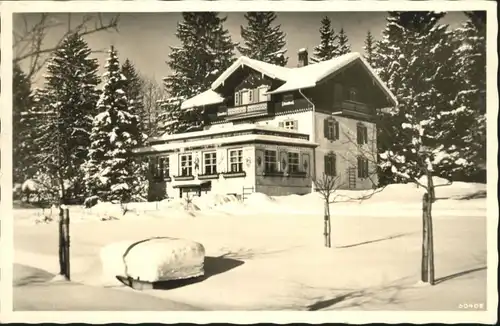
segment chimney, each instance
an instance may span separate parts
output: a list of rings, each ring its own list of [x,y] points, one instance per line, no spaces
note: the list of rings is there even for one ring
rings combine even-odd
[[[298,67],[308,66],[308,54],[307,49],[303,48],[300,48],[298,52]]]

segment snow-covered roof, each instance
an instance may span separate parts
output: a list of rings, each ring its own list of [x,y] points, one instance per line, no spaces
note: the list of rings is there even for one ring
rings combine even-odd
[[[215,145],[216,146],[223,146],[226,144],[242,143],[256,141],[261,141],[270,142],[278,144],[282,143],[312,147],[318,146],[318,144],[310,142],[309,140],[304,139],[292,138],[284,136],[253,134],[247,134],[243,135],[238,135],[227,137],[223,137],[208,139],[197,140],[182,142],[176,142],[153,145],[140,148],[134,150],[135,153],[140,153],[163,152],[174,150],[187,147],[198,147]]]
[[[206,105],[217,104],[224,102],[224,98],[216,92],[214,92],[214,91],[210,89],[197,95],[181,103],[181,109],[186,109],[194,107]]]
[[[221,84],[241,66],[247,66],[268,76],[274,79],[278,79],[284,81],[288,80],[291,69],[248,58],[249,57],[241,56],[212,83],[211,88],[213,90],[220,86]]]
[[[149,142],[168,141],[173,141],[183,139],[187,139],[192,138],[209,136],[226,133],[229,131],[232,132],[246,131],[253,130],[288,133],[301,135],[302,133],[298,132],[297,130],[285,129],[273,126],[265,125],[257,125],[249,123],[243,123],[245,124],[229,125],[226,127],[220,127],[207,130],[199,131],[188,132],[177,134],[166,134],[159,137],[153,137],[149,138]]]
[[[241,66],[247,66],[268,76],[285,82],[283,85],[272,91],[267,94],[274,94],[314,87],[325,78],[336,72],[356,60],[360,60],[369,73],[377,82],[394,104],[397,105],[397,100],[394,95],[366,61],[359,52],[353,52],[332,59],[300,67],[288,68],[275,65],[256,60],[243,56],[238,59],[213,82],[209,91],[200,94],[188,100],[183,103],[183,108],[213,104],[221,102],[214,102],[217,97],[217,101],[221,98],[214,90],[218,88],[231,75]]]

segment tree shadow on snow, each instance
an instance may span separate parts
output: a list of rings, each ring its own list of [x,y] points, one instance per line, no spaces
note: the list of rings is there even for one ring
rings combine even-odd
[[[411,233],[404,233],[392,235],[385,237],[377,239],[366,241],[354,244],[347,245],[335,247],[340,249],[344,248],[348,248],[355,247],[368,244],[379,242],[387,240],[395,239],[396,238],[400,238],[405,236],[414,234],[414,232],[409,232]]]
[[[129,280],[123,277],[117,276],[118,280],[126,285],[138,290],[145,290],[149,289],[160,290],[170,290],[201,282],[213,276],[224,273],[237,267],[245,263],[243,261],[224,257],[214,257],[206,256],[204,262],[204,275],[197,277],[187,279],[162,281],[152,283],[134,280]]]
[[[457,278],[462,276],[465,275],[476,272],[484,270],[488,269],[487,268],[486,266],[482,266],[482,267],[475,268],[463,271],[457,273],[451,274],[447,276],[439,278],[435,280],[435,285],[447,281],[451,279]]]

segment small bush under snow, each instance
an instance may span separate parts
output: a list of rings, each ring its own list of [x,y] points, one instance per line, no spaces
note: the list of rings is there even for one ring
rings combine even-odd
[[[116,276],[129,277],[133,279],[149,282],[155,282],[169,280],[183,279],[201,276],[204,274],[204,267],[205,250],[202,244],[190,240],[162,237],[140,240],[138,241],[124,241],[110,244],[102,248],[100,252],[100,256],[102,264],[103,280],[106,283],[116,283]]]

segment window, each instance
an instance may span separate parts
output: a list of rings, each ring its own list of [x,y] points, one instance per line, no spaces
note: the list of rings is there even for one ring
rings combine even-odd
[[[239,94],[240,96],[239,92],[236,92],[235,95],[235,106],[239,106],[240,104],[240,98]]]
[[[366,144],[368,143],[367,128],[367,127],[360,123],[357,126],[357,144],[360,145]]]
[[[230,172],[243,172],[243,158],[242,151],[243,150],[240,149],[236,150],[230,150],[229,152],[230,168]]]
[[[358,167],[357,165],[358,171],[358,178],[367,178],[369,174],[368,167],[368,161],[367,159],[362,157],[358,157],[357,161]]]
[[[330,118],[328,118],[324,120],[324,136],[325,138],[333,141],[339,139],[339,124],[337,120]]]
[[[324,171],[326,175],[331,176],[336,176],[336,155],[333,153],[329,153],[328,155],[324,156]]]
[[[279,127],[291,130],[298,130],[298,121],[296,120],[284,120],[286,121],[279,122]]]
[[[289,152],[288,155],[288,169],[289,173],[295,173],[299,172],[299,154],[297,153],[293,153]]]
[[[284,94],[282,101],[282,105],[289,105],[294,103],[294,99],[293,94],[286,94],[285,96]]]
[[[349,91],[349,100],[352,101],[357,101],[357,90],[355,88],[351,88]]]
[[[277,158],[277,152],[275,151],[269,150],[265,150],[264,155],[264,171],[268,173],[276,172],[278,171],[277,167],[278,163]]]
[[[265,85],[263,85],[259,87],[258,91],[259,97],[258,101],[261,102],[265,102],[270,100],[270,96],[268,95],[266,95],[267,90],[268,92],[269,86]]]
[[[169,170],[169,158],[167,157],[156,157],[154,163],[153,178],[158,179],[164,180],[165,178],[169,178],[170,173]]]
[[[191,176],[192,174],[193,166],[192,155],[190,154],[183,154],[181,155],[180,156],[180,175],[183,176]]]
[[[207,175],[212,175],[217,173],[217,169],[216,152],[211,152],[209,153],[204,153],[204,162],[203,160],[204,168],[204,174]]]
[[[249,104],[250,100],[249,100],[251,92],[252,91],[247,90],[244,90],[240,91],[240,105],[244,105]]]

